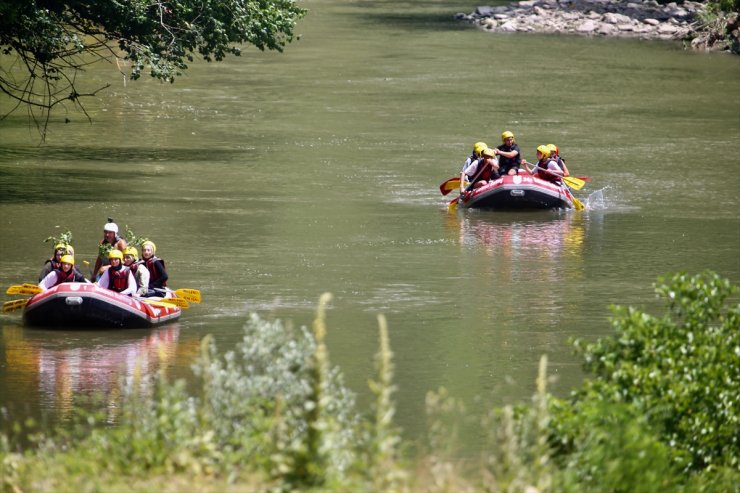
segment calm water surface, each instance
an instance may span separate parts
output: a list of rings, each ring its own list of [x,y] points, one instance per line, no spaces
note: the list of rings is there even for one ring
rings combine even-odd
[[[23,328],[18,313],[0,316],[0,404],[18,416],[45,414],[54,420],[68,417],[72,396],[104,391],[115,421],[115,381],[142,360],[149,371],[165,363],[174,375],[187,377],[201,337],[212,333],[221,349],[239,341],[248,312],[309,325],[320,293],[335,294],[328,316],[330,354],[364,404],[378,341],[376,315],[387,315],[395,357],[400,425],[412,436],[419,432],[425,392],[445,386],[477,413],[476,395],[487,405],[518,401],[531,395],[539,356],[548,354],[555,393],[564,394],[583,377],[567,339],[609,334],[608,304],[629,304],[657,312],[652,283],[667,272],[714,270],[738,283],[740,279],[740,170],[737,147],[740,137],[740,57],[687,53],[675,44],[552,36],[488,34],[453,21],[453,13],[476,8],[461,2],[336,2],[306,1],[311,14],[298,26],[303,38],[281,54],[248,53],[220,64],[197,64],[172,86],[144,80],[126,84],[112,66],[98,66],[84,78],[113,85],[101,98],[86,102],[93,124],[74,111],[57,113],[46,143],[41,145],[22,112],[0,122],[0,278],[2,286],[34,281],[52,246],[42,240],[71,228],[78,259],[93,261],[106,217],[154,240],[168,264],[172,286],[200,288],[205,302],[188,310],[177,324],[146,331],[58,331]],[[448,213],[437,185],[456,174],[475,140],[497,145],[502,130],[513,130],[528,161],[539,143],[558,143],[574,175],[593,178],[577,196],[591,204],[591,210],[506,213],[463,211]]]

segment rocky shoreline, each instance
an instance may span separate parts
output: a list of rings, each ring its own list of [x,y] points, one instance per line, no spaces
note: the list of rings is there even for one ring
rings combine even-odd
[[[662,5],[654,0],[634,0],[630,1],[608,0],[523,0],[506,5],[494,7],[480,6],[471,14],[458,13],[454,18],[472,23],[484,30],[494,32],[528,32],[572,34],[590,36],[610,36],[635,37],[643,39],[684,40],[696,49],[708,50],[725,48],[716,46],[699,31],[698,15],[706,6],[703,2],[685,1],[679,5],[674,2]]]

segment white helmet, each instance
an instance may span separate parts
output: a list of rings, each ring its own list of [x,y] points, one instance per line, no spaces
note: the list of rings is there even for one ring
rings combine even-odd
[[[110,221],[111,222],[106,223],[104,227],[104,231],[109,231],[113,232],[117,234],[118,232],[118,227],[114,222]]]

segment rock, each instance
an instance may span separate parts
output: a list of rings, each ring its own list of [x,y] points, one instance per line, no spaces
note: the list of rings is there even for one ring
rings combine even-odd
[[[632,20],[628,16],[616,13],[606,13],[603,17],[604,22],[612,24],[621,24],[628,23]]]
[[[617,27],[615,25],[607,23],[602,23],[598,28],[598,33],[602,35],[609,35],[613,34],[617,31]]]
[[[606,36],[638,37],[644,39],[688,39],[702,35],[696,33],[699,25],[692,20],[706,8],[706,1],[692,0],[676,1],[663,5],[655,0],[520,0],[497,6],[478,6],[472,14],[457,13],[454,18],[470,22],[485,30],[495,32],[528,32],[567,33],[591,36],[596,34]],[[729,49],[729,43],[716,34],[691,43],[701,49]],[[740,22],[736,13],[723,29],[740,44]]]
[[[485,18],[487,19],[484,19],[481,25],[485,28],[488,29],[492,29],[496,27],[497,23],[494,19],[490,18]]]
[[[499,26],[499,30],[505,32],[514,32],[518,31],[516,22],[512,20],[511,20]]]
[[[596,30],[598,26],[597,25],[593,20],[588,19],[583,22],[576,27],[576,31],[580,33],[590,33]]]

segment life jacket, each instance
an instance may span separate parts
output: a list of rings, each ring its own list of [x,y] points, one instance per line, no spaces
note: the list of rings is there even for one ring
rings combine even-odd
[[[515,143],[510,146],[503,144],[497,147],[497,149],[506,152],[517,151],[517,155],[513,158],[506,157],[499,154],[499,165],[501,174],[506,174],[510,169],[514,168],[518,168],[521,164],[521,152],[519,146]]]
[[[85,280],[83,276],[76,272],[74,266],[70,269],[69,273],[65,273],[61,268],[57,269],[53,269],[56,274],[56,281],[54,285],[55,286],[62,283],[73,282],[84,282]]]
[[[561,177],[553,173],[548,167],[549,163],[554,163],[562,172],[562,167],[560,167],[555,159],[547,158],[542,161],[538,162],[534,170],[537,172],[537,176],[541,179],[555,183],[562,184]],[[539,170],[544,170],[546,171],[539,172]]]
[[[162,269],[166,272],[166,268],[164,260],[160,259],[154,255],[148,259],[144,259],[144,264],[149,272],[150,274],[150,278],[149,283],[150,287],[156,285],[158,280],[162,277],[155,267],[155,262],[160,261],[162,265]],[[161,286],[166,287],[167,284],[165,280],[161,284]]]
[[[569,176],[569,173],[562,158],[558,155],[554,158],[554,159],[559,168],[563,171],[564,175],[565,176]]]
[[[130,265],[128,267],[134,275],[137,287],[137,290],[142,287],[142,284],[141,277],[139,274],[139,267],[143,264],[143,260],[138,260]]]
[[[109,281],[109,289],[117,292],[121,292],[128,288],[128,278],[130,271],[129,267],[123,266],[119,267],[121,268],[115,269],[112,267],[108,269]]]
[[[53,258],[46,260],[45,264],[46,263],[50,263],[51,265],[51,270],[57,270],[61,269],[61,262],[58,262]]]

